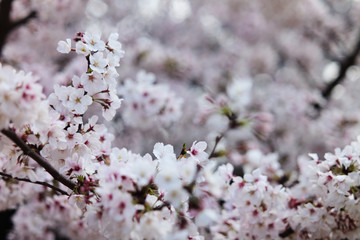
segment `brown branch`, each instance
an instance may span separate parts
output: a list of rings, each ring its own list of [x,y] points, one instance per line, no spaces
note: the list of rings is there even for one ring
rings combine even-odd
[[[76,187],[76,184],[71,181],[62,175],[52,166],[48,163],[48,161],[39,154],[31,149],[13,130],[9,129],[5,129],[1,130],[1,132],[10,139],[18,146],[20,147],[24,154],[30,157],[34,160],[42,167],[56,180],[60,182],[72,190]]]
[[[3,178],[7,178],[12,179],[19,181],[27,182],[42,185],[48,187],[62,194],[70,196],[69,195],[69,194],[63,190],[52,185],[46,182],[36,181],[34,182],[29,179],[23,178],[14,177],[8,174],[1,172],[0,171],[0,176],[3,176]]]

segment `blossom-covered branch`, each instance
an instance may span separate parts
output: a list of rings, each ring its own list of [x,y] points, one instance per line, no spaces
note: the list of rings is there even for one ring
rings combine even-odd
[[[76,184],[71,181],[62,175],[54,168],[49,164],[47,160],[28,146],[14,131],[10,129],[4,129],[0,131],[10,139],[19,147],[20,147],[24,154],[30,157],[34,160],[42,167],[56,180],[68,187],[69,189],[74,190]]]

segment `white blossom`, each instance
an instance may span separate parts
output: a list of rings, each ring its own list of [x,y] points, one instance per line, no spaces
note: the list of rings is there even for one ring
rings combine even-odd
[[[57,51],[61,53],[69,53],[71,50],[71,39],[66,39],[66,43],[65,41],[60,41],[58,42]]]

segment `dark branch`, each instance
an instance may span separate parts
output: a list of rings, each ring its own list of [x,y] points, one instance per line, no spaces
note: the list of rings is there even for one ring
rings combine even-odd
[[[27,16],[17,21],[11,23],[10,28],[11,31],[15,30],[18,27],[25,24],[30,20],[33,18],[35,18],[37,16],[37,12],[35,11],[31,11]]]
[[[295,233],[293,229],[289,226],[287,226],[287,228],[281,233],[278,235],[282,238],[286,238],[293,234],[294,233]]]
[[[357,38],[356,44],[352,52],[341,61],[340,62],[340,68],[339,75],[323,89],[321,93],[324,98],[328,101],[330,100],[330,97],[334,88],[344,80],[346,75],[347,70],[356,63],[356,59],[360,52],[360,32]],[[317,103],[314,103],[313,105],[315,109],[319,111],[324,107]]]
[[[343,81],[344,78],[349,67],[350,67],[355,64],[356,60],[357,57],[360,51],[360,33],[357,39],[356,45],[354,49],[351,54],[344,58],[340,63],[340,69],[338,77],[331,82],[322,92],[322,96],[326,99],[329,99],[330,96],[335,86],[336,86]]]
[[[45,158],[44,158],[39,154],[31,149],[14,131],[10,129],[4,129],[0,131],[16,144],[16,145],[20,147],[24,154],[30,157],[34,160],[42,167],[56,180],[60,182],[72,190],[74,190],[74,189],[76,185],[71,181],[62,175],[53,167],[49,164]]]
[[[3,23],[7,23],[8,24],[10,20],[10,15],[12,7],[12,4],[13,0],[2,0],[0,3],[0,19]]]
[[[160,205],[156,207],[155,207],[151,210],[156,211],[162,210],[163,209],[161,208],[168,207],[168,208],[172,206],[167,202],[163,202],[164,203]]]
[[[10,16],[10,12],[11,14],[13,0],[4,0],[0,1],[0,58],[1,56],[3,47],[9,34],[18,27],[25,24],[31,19],[36,17],[36,11],[32,11],[25,17],[21,19],[14,22],[11,21]]]
[[[36,181],[34,182],[29,179],[23,178],[14,177],[8,174],[1,172],[0,171],[0,176],[4,176],[2,177],[12,179],[19,181],[27,182],[42,185],[48,187],[62,194],[70,196],[69,195],[69,194],[61,189],[54,186],[46,182]]]

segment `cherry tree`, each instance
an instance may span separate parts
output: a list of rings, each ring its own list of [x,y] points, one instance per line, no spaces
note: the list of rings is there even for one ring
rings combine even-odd
[[[7,235],[8,239],[356,239],[360,234],[359,195],[360,187],[360,138],[356,138],[359,129],[357,108],[359,71],[356,65],[360,47],[358,28],[360,6],[358,1],[306,0],[287,1],[283,0],[265,1],[212,0],[128,1],[92,0],[86,1],[0,0],[0,177],[0,211],[11,210],[13,227]]]

